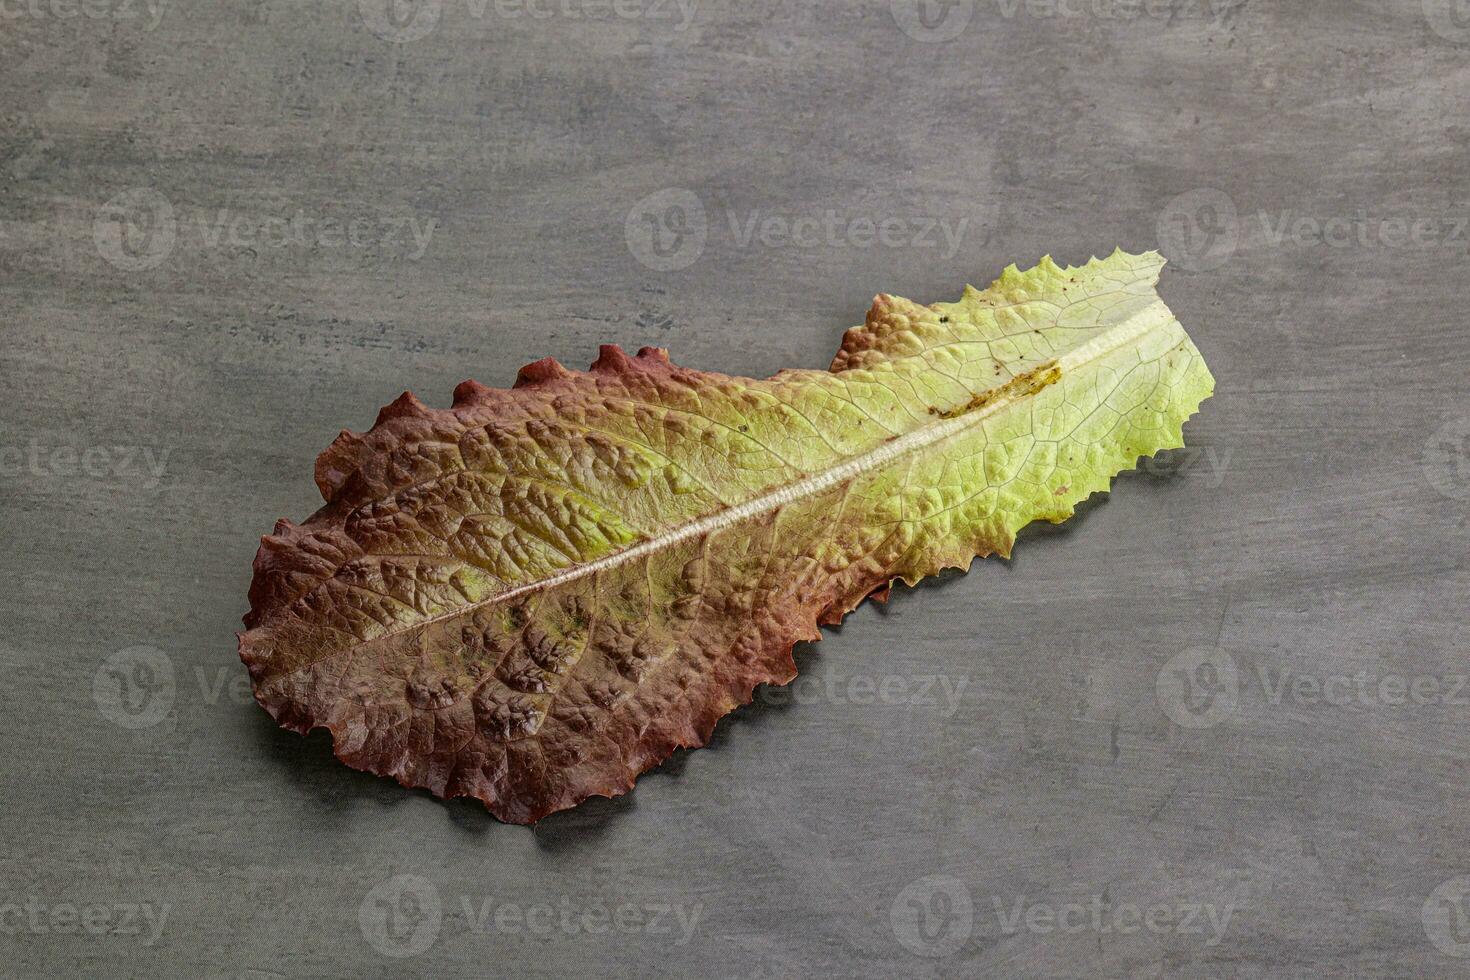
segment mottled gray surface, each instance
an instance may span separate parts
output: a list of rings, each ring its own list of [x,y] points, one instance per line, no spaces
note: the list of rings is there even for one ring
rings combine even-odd
[[[1467,664],[1470,343],[1466,335],[1470,14],[1458,0],[1239,2],[1110,0],[838,3],[537,0],[533,11],[495,0],[419,0],[388,20],[386,1],[295,3],[0,1],[0,311],[4,396],[0,491],[5,746],[0,813],[0,969],[11,975],[167,976],[458,975],[1424,976],[1464,973],[1470,946]],[[258,534],[315,509],[311,462],[342,426],[361,428],[404,387],[441,406],[461,378],[508,384],[519,364],[547,354],[585,365],[601,342],[666,345],[681,363],[740,374],[821,366],[879,289],[933,301],[1049,252],[1062,261],[1161,243],[1174,261],[1161,287],[1220,381],[1183,450],[1128,478],[1063,529],[1027,532],[1014,562],[991,561],[860,611],[801,657],[803,680],[722,722],[711,749],[679,755],[619,801],[596,800],[530,829],[499,825],[472,802],[444,803],[336,764],[324,737],[285,734],[247,699],[234,645]]]

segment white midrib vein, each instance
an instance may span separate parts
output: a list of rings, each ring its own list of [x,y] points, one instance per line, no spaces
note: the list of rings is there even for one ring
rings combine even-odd
[[[510,589],[378,635],[374,642],[405,632],[410,632],[443,620],[457,618],[477,608],[505,602],[563,585],[740,523],[877,470],[906,455],[928,448],[970,429],[990,417],[1034,394],[1035,388],[1015,383],[1025,375],[1004,384],[996,397],[977,409],[918,428],[814,475],[784,485],[748,501],[728,507],[592,561],[570,567],[551,576]],[[1173,323],[1173,318],[1158,300],[1114,326],[1054,360],[1059,379],[1075,374],[1084,366],[1134,344],[1152,330]]]

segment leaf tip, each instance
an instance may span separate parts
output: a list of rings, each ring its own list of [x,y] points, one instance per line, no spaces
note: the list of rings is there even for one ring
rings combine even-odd
[[[518,372],[513,388],[517,389],[525,387],[543,384],[562,379],[571,377],[572,373],[553,357],[549,356],[522,366]]]
[[[633,362],[618,344],[604,344],[599,346],[599,356],[590,366],[589,370],[596,373],[621,373],[633,368]]]
[[[411,392],[405,390],[399,397],[381,409],[374,424],[379,425],[394,419],[409,417],[427,417],[430,413],[430,409]]]
[[[458,384],[453,391],[453,400],[452,407],[460,407],[467,404],[472,404],[481,400],[490,393],[490,389],[484,385],[472,379],[466,379]]]
[[[325,501],[330,502],[339,491],[350,474],[356,470],[364,443],[364,437],[347,429],[342,429],[336,439],[319,455],[314,468],[314,480]]]
[[[865,320],[868,325],[873,325],[881,322],[886,315],[895,307],[895,297],[886,293],[879,293],[874,296]]]

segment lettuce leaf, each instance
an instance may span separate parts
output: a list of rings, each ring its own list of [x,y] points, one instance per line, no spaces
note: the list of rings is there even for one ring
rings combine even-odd
[[[363,434],[344,432],[316,462],[316,481],[327,504],[300,527],[283,520],[260,544],[240,648],[260,704],[288,730],[329,729],[343,762],[443,796],[473,795],[506,822],[531,822],[594,795],[615,796],[678,748],[704,745],[721,716],[751,699],[756,684],[787,684],[796,674],[791,650],[870,596],[989,554],[1008,555],[1018,529],[1034,520],[1059,521],[1144,455],[1183,445],[1181,426],[1214,388],[1197,348],[1154,291],[1163,258],[1119,252],[1075,269],[1044,260],[1026,273],[1011,267],[990,288],[930,306],[879,294],[862,325],[847,331],[829,371],[787,370],[760,381],[681,368],[655,347],[631,357],[609,345],[586,373],[547,359],[522,367],[512,390],[462,382],[449,409],[435,411],[405,392]]]

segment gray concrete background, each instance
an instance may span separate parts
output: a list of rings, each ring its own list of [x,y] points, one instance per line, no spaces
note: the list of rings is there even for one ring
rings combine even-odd
[[[1463,974],[1470,962],[1467,643],[1470,346],[1466,337],[1470,11],[1453,0],[1133,3],[1129,0],[747,3],[441,0],[290,3],[0,1],[0,359],[3,381],[0,830],[0,956],[5,974],[119,976],[475,975],[1414,976]],[[549,354],[582,367],[602,342],[666,345],[680,363],[738,374],[822,366],[879,289],[932,302],[1049,252],[1061,261],[1159,244],[1173,260],[1161,288],[1218,376],[1218,393],[1186,430],[1190,446],[1125,479],[1063,529],[1027,532],[1013,562],[990,561],[862,610],[801,656],[802,681],[727,718],[709,749],[677,756],[619,801],[593,801],[530,829],[499,825],[472,802],[443,803],[335,763],[325,738],[282,733],[247,697],[234,645],[258,534],[316,508],[311,462],[342,426],[360,428],[405,387],[440,406],[463,377],[507,385],[519,364]]]

